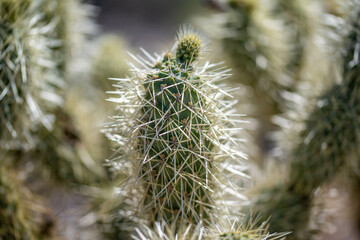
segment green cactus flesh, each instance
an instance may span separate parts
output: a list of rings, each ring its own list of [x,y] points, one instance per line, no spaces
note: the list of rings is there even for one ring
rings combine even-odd
[[[125,120],[121,118],[117,127],[127,127],[123,123],[133,119],[132,125],[128,126],[125,135],[128,140],[121,149],[124,158],[134,157],[134,167],[135,181],[141,179],[144,190],[143,204],[151,213],[150,221],[154,222],[163,218],[168,222],[185,221],[192,221],[197,222],[206,217],[208,209],[213,208],[214,203],[211,194],[216,173],[220,167],[221,160],[225,155],[230,161],[235,152],[224,145],[231,137],[227,131],[223,128],[231,122],[230,117],[224,109],[226,101],[222,100],[224,91],[212,84],[226,77],[226,73],[205,72],[205,67],[201,72],[195,63],[200,47],[200,39],[192,34],[187,34],[180,39],[176,53],[176,58],[170,53],[165,54],[161,60],[150,64],[150,68],[141,73],[143,78],[136,77],[131,79],[125,79],[125,83],[130,81],[136,83],[125,88],[119,93],[125,96],[127,100],[121,99],[112,99],[117,102],[123,102]],[[120,142],[118,136],[113,133],[112,137]]]
[[[145,98],[151,105],[142,107],[144,123],[149,123],[142,128],[141,132],[145,137],[139,146],[139,150],[154,160],[143,166],[143,174],[149,174],[150,183],[146,183],[150,199],[148,201],[163,190],[164,185],[167,185],[167,190],[171,197],[170,198],[171,205],[165,204],[164,212],[168,217],[176,215],[173,211],[180,211],[182,202],[186,202],[192,195],[198,199],[199,203],[193,202],[191,207],[197,212],[203,214],[205,205],[211,201],[203,188],[197,186],[196,181],[205,182],[207,172],[207,168],[201,158],[212,151],[214,145],[206,138],[204,134],[209,133],[211,123],[207,116],[195,113],[193,109],[202,109],[204,104],[203,100],[199,94],[187,81],[191,82],[196,87],[200,77],[192,75],[191,70],[182,71],[182,65],[177,63],[176,59],[173,58],[165,59],[157,74],[148,76],[149,82],[144,83],[144,88],[148,90]],[[185,176],[191,174],[190,178],[187,177],[183,180],[177,181],[174,186],[170,179],[174,177],[174,171],[178,171],[178,174]],[[210,161],[207,167],[211,169],[212,165]],[[173,78],[168,72],[176,74]],[[162,205],[161,199],[156,203]],[[178,195],[182,191],[183,197]],[[173,190],[175,194],[171,194]]]

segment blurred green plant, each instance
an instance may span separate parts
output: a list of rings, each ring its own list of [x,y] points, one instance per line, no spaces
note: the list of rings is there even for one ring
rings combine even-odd
[[[351,25],[351,30],[345,42],[343,61],[343,74],[341,83],[336,83],[331,86],[321,95],[317,99],[316,104],[304,123],[304,128],[299,135],[299,143],[294,148],[290,156],[290,166],[287,179],[280,185],[274,185],[264,189],[255,201],[254,208],[263,213],[265,218],[270,217],[270,230],[275,231],[283,231],[294,230],[293,239],[309,239],[308,225],[310,208],[315,190],[326,183],[330,182],[343,171],[350,173],[354,171],[353,164],[349,159],[350,155],[356,151],[359,139],[358,131],[359,105],[359,91],[360,87],[359,74],[359,44],[360,40],[359,29],[359,4],[354,4],[357,14]]]
[[[121,38],[115,35],[105,35],[98,39],[96,44],[98,49],[96,51],[92,67],[92,77],[94,81],[94,86],[101,90],[103,92],[108,91],[113,89],[112,85],[112,81],[106,80],[109,78],[114,78],[118,76],[123,76],[129,73],[128,69],[128,65],[126,60],[127,56],[126,49],[126,45],[125,41]]]
[[[52,239],[52,234],[54,222],[49,210],[42,206],[37,198],[27,189],[21,183],[17,178],[15,173],[9,170],[5,166],[0,166],[0,239],[24,239],[31,240]]]
[[[23,149],[27,150],[33,148],[39,140],[36,135],[37,128],[44,127],[50,132],[52,128],[52,122],[51,109],[62,104],[62,99],[56,92],[62,84],[62,80],[58,77],[56,69],[56,64],[51,55],[52,40],[48,37],[54,30],[53,26],[45,23],[41,21],[41,14],[35,8],[33,1],[23,0],[18,1],[12,0],[5,0],[0,2],[0,53],[0,84],[1,88],[0,93],[0,144],[2,149]]]
[[[55,41],[56,44],[52,47],[54,58],[56,60],[59,71],[62,77],[66,79],[71,84],[74,80],[71,75],[73,64],[76,63],[77,59],[86,46],[87,40],[86,38],[94,33],[96,29],[96,26],[93,21],[95,13],[94,7],[81,0],[42,0],[38,2],[38,7],[44,16],[42,20],[53,25],[54,29],[51,36]]]

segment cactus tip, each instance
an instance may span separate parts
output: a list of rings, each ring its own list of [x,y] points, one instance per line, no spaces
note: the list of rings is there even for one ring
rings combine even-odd
[[[194,62],[198,57],[200,52],[201,42],[200,37],[197,35],[192,33],[188,33],[179,39],[176,51],[176,57],[178,60],[187,64]]]

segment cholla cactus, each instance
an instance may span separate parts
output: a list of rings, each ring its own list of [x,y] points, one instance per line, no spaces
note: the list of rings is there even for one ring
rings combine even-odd
[[[104,92],[112,89],[111,82],[103,80],[110,77],[114,77],[127,74],[128,72],[128,66],[126,60],[126,46],[125,41],[121,38],[115,35],[105,35],[99,39],[97,43],[98,47],[95,54],[94,61],[92,68],[92,77],[94,81],[94,85],[101,89],[103,93]]]
[[[359,17],[357,16],[354,22],[353,28],[347,39],[345,50],[343,72],[343,80],[341,84],[336,84],[319,97],[317,106],[310,114],[305,125],[305,129],[300,135],[303,140],[300,144],[294,151],[294,157],[292,162],[290,175],[296,191],[308,193],[312,192],[318,186],[334,178],[334,177],[346,163],[345,159],[347,155],[356,149],[358,136],[354,129],[357,129],[357,106],[358,96],[357,92],[358,82],[358,55],[357,45],[360,40],[358,33],[358,21]]]
[[[74,121],[74,116],[65,109],[57,108],[54,112],[55,117],[54,128],[50,134],[46,129],[43,129],[37,133],[42,140],[35,149],[23,155],[21,160],[27,161],[29,156],[33,159],[32,163],[36,166],[34,169],[35,173],[42,173],[43,178],[66,185],[77,183],[78,184],[86,184],[98,182],[101,182],[107,179],[104,169],[99,162],[95,161],[92,154],[90,154],[88,149],[84,144],[84,139]]]
[[[36,170],[45,170],[52,177],[63,182],[88,182],[92,179],[98,180],[104,175],[100,165],[97,165],[84,147],[83,140],[75,126],[72,114],[65,108],[61,92],[66,74],[61,66],[65,62],[70,61],[70,57],[56,58],[59,53],[71,51],[65,38],[72,38],[70,34],[75,34],[76,40],[80,40],[83,35],[83,30],[76,34],[68,29],[72,25],[71,21],[65,13],[46,12],[47,7],[71,8],[71,1],[47,1],[5,0],[0,3],[1,18],[0,35],[0,46],[1,50],[0,63],[0,83],[2,87],[0,95],[0,125],[0,145],[7,150],[20,150],[13,162],[20,159],[28,161],[29,157],[33,157],[32,162],[42,166]],[[62,9],[66,12],[70,12],[75,9]],[[6,156],[15,152],[5,151]],[[67,27],[63,30],[64,21]]]
[[[24,187],[20,184],[14,173],[8,170],[4,166],[0,166],[0,239],[27,239],[31,240],[42,239],[50,239],[53,223],[51,216],[47,210],[39,205],[38,200]]]
[[[0,3],[1,18],[0,19],[1,24],[0,29],[0,84],[1,88],[0,95],[0,143],[2,148],[9,149],[29,149],[34,147],[37,141],[36,137],[33,133],[39,126],[43,126],[51,131],[52,125],[51,116],[48,115],[49,110],[55,105],[61,105],[62,99],[55,92],[62,84],[56,73],[56,65],[52,58],[50,49],[52,45],[52,40],[48,37],[53,31],[52,25],[44,24],[41,20],[41,16],[35,11],[34,1],[23,0],[19,1],[13,0],[5,0]]]
[[[226,20],[224,28],[224,35],[223,39],[225,47],[234,59],[235,65],[239,71],[240,80],[244,83],[255,86],[272,99],[279,100],[278,89],[280,87],[285,88],[289,83],[289,79],[284,78],[279,73],[283,71],[288,59],[287,48],[284,47],[286,42],[286,35],[282,32],[281,23],[272,17],[266,6],[255,0],[228,0],[229,8],[225,16]]]
[[[359,54],[358,47],[360,39],[359,30],[359,7],[357,3],[356,8],[358,11],[350,33],[347,38],[345,50],[342,82],[338,84],[334,84],[321,95],[317,99],[317,104],[311,112],[305,122],[305,127],[299,136],[299,143],[292,151],[290,157],[291,161],[288,178],[280,189],[267,190],[267,197],[262,200],[258,200],[255,204],[257,209],[265,210],[267,218],[271,215],[279,216],[274,219],[270,219],[271,227],[278,226],[274,231],[282,231],[295,230],[295,239],[301,239],[301,235],[304,231],[303,227],[307,225],[308,217],[304,213],[309,212],[314,192],[320,186],[333,180],[342,170],[353,171],[353,163],[348,161],[355,158],[349,158],[353,153],[358,154],[356,150],[359,143],[358,127],[359,109],[359,91],[360,87],[359,76],[359,64],[358,60]],[[295,219],[295,221],[288,220],[288,225],[282,222],[283,218],[281,216],[285,216],[289,219]],[[296,202],[298,210],[294,211],[294,202]],[[302,224],[300,229],[298,223]],[[289,225],[293,221],[293,226]],[[278,220],[280,224],[275,223]]]
[[[287,35],[283,29],[283,23],[272,15],[271,10],[264,2],[255,0],[226,0],[226,4],[225,12],[215,16],[220,18],[223,23],[215,37],[220,36],[226,51],[233,60],[233,64],[236,74],[234,80],[238,81],[250,88],[251,102],[254,106],[247,114],[258,120],[258,126],[254,134],[257,140],[257,145],[261,147],[262,152],[258,154],[261,162],[268,152],[271,140],[269,137],[269,131],[274,129],[274,125],[271,120],[272,116],[280,112],[284,99],[282,95],[282,91],[291,89],[294,82],[287,74],[286,68],[290,59],[289,50],[287,46]]]
[[[289,49],[290,54],[290,58],[287,64],[287,72],[293,80],[293,86],[288,90],[293,90],[297,82],[306,80],[310,78],[313,81],[318,81],[317,78],[318,65],[327,60],[327,58],[320,52],[324,49],[318,42],[321,33],[320,32],[321,21],[325,14],[320,3],[316,1],[312,1],[304,0],[306,1],[293,0],[289,1],[283,0],[276,0],[274,6],[274,15],[282,19],[284,23],[284,30],[287,34],[287,44],[292,49]],[[313,62],[317,61],[317,69],[313,67]]]
[[[38,8],[44,13],[44,20],[54,25],[54,30],[51,36],[53,39],[57,41],[57,45],[52,48],[55,59],[57,59],[58,67],[63,77],[70,78],[69,72],[73,71],[73,64],[77,62],[80,54],[86,46],[86,36],[93,34],[96,28],[94,23],[91,21],[94,14],[94,8],[92,5],[86,4],[81,0],[48,0],[38,2]],[[72,78],[71,82],[75,80]]]
[[[223,80],[229,76],[228,71],[222,67],[215,69],[218,65],[207,62],[203,66],[199,66],[197,62],[201,47],[201,41],[198,35],[182,31],[179,35],[176,50],[176,56],[169,52],[160,57],[154,58],[144,51],[147,58],[132,56],[145,69],[140,69],[134,66],[132,70],[134,74],[132,78],[119,79],[119,84],[115,85],[118,89],[111,93],[121,95],[117,98],[109,99],[119,104],[122,113],[114,118],[115,124],[109,126],[109,137],[120,144],[118,151],[119,155],[113,159],[114,166],[127,171],[131,168],[132,176],[128,181],[142,187],[143,196],[141,200],[141,214],[149,214],[150,223],[163,219],[168,223],[183,222],[199,222],[207,216],[208,210],[216,208],[214,200],[226,192],[234,193],[233,189],[226,184],[234,173],[242,175],[242,167],[237,164],[243,154],[236,151],[231,147],[235,140],[236,129],[230,127],[238,115],[232,113],[231,108],[236,101],[224,99],[228,94],[225,86],[214,85],[219,81]],[[219,181],[226,176],[225,182]]]
[[[184,226],[176,233],[174,226],[170,227],[164,222],[156,222],[153,230],[145,226],[141,230],[137,228],[137,235],[133,235],[133,239],[138,240],[158,240],[162,239],[171,240],[214,240],[212,239],[221,240],[267,240],[284,239],[284,236],[288,233],[276,234],[272,234],[268,233],[266,221],[259,228],[254,225],[245,226],[244,224],[240,224],[240,220],[234,220],[226,219],[222,216],[221,219],[213,219],[209,227],[205,227],[200,223],[195,226],[190,225]]]
[[[289,234],[289,239],[308,239],[308,232],[303,229],[307,229],[312,203],[312,198],[306,194],[294,192],[292,188],[287,185],[287,183],[273,183],[271,184],[266,184],[254,190],[256,197],[253,201],[251,210],[260,214],[262,220],[264,221],[269,219],[269,229],[273,232],[296,231],[296,233]]]

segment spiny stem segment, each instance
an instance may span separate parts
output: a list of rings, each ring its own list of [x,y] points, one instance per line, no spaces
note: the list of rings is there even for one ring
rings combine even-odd
[[[221,162],[225,160],[230,162],[238,153],[229,146],[237,140],[232,136],[236,131],[229,131],[229,127],[233,122],[233,114],[229,110],[234,103],[234,100],[226,100],[227,91],[225,87],[221,89],[213,83],[228,77],[227,71],[220,67],[216,70],[209,70],[219,65],[207,63],[202,67],[193,64],[199,55],[200,41],[198,36],[191,34],[185,34],[179,40],[175,58],[172,53],[165,53],[160,62],[145,52],[149,60],[133,56],[136,61],[147,69],[141,70],[134,66],[134,77],[129,79],[119,79],[118,90],[113,94],[119,94],[121,98],[112,98],[111,100],[120,104],[120,109],[124,111],[120,116],[116,116],[117,122],[111,126],[109,137],[121,145],[118,151],[121,155],[115,158],[128,161],[114,161],[114,165],[122,169],[132,168],[133,174],[133,183],[141,182],[143,192],[141,213],[149,213],[151,223],[164,219],[167,223],[186,222],[199,222],[206,217],[209,209],[213,209],[215,204],[212,197],[217,180],[226,170]],[[222,190],[229,189],[224,186]]]

